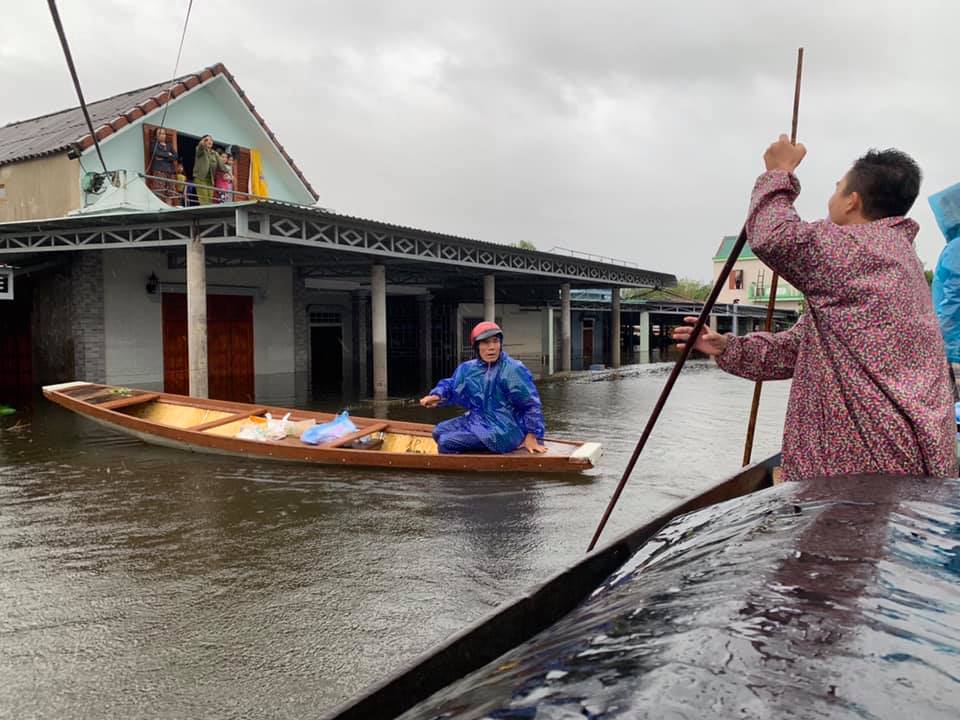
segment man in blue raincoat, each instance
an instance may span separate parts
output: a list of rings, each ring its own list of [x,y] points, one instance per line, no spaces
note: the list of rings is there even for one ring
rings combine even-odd
[[[929,201],[937,222],[948,244],[941,253],[934,273],[932,285],[933,303],[945,344],[948,362],[953,366],[960,363],[960,183],[930,197]]]
[[[495,453],[508,453],[522,446],[532,453],[544,453],[547,449],[542,444],[545,431],[540,399],[529,370],[520,362],[509,357],[502,349],[503,332],[495,322],[480,322],[471,333],[471,343],[478,357],[459,365],[451,378],[443,379],[419,403],[424,407],[459,405],[467,409],[467,414],[437,424],[433,434],[441,453],[460,453],[486,450]]]

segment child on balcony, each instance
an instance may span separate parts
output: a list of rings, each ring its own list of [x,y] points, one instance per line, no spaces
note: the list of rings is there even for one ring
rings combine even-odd
[[[234,199],[233,186],[233,169],[232,158],[224,151],[220,151],[219,155],[224,169],[218,168],[215,174],[215,185],[217,192],[215,202],[221,203],[232,202]]]

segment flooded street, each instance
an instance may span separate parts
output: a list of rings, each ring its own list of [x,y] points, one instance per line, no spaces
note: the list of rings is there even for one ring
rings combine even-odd
[[[582,476],[401,473],[251,461],[153,448],[103,429],[41,399],[31,411],[0,419],[0,716],[42,718],[315,717],[492,610],[500,602],[541,581],[582,554],[665,381],[670,365],[633,367],[620,379],[541,384],[548,435],[596,440],[605,444],[600,469]],[[604,535],[604,541],[737,470],[739,465],[753,384],[699,363],[684,371]],[[755,459],[778,450],[789,383],[765,383],[755,446]],[[406,405],[390,407],[389,417],[434,422],[450,415]],[[354,414],[374,414],[370,407],[354,406]]]

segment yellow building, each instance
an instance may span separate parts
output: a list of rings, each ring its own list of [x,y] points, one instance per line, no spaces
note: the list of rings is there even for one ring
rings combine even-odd
[[[748,245],[745,245],[716,301],[722,304],[767,305],[770,297],[770,284],[773,273],[753,252]],[[776,308],[786,310],[799,310],[804,296],[795,288],[783,279],[779,277],[776,295]],[[714,284],[718,278],[736,241],[737,236],[725,236],[713,258],[714,268]]]

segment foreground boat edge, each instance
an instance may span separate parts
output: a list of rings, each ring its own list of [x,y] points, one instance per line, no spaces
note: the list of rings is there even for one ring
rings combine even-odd
[[[446,686],[478,669],[542,631],[571,611],[605,579],[634,554],[644,543],[669,522],[680,515],[757,491],[772,484],[773,468],[780,464],[778,454],[743,469],[735,475],[676,505],[647,522],[588,554],[581,560],[516,598],[501,605],[491,613],[417,658],[409,665],[323,716],[323,720],[385,720],[396,717]]]

